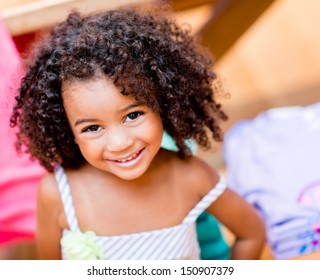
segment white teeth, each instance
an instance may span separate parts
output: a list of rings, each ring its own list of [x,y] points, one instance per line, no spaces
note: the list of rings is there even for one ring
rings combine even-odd
[[[119,160],[115,160],[118,162],[122,162],[123,163],[129,161],[130,161],[135,158],[138,154],[139,153],[135,153],[135,154],[125,159]]]

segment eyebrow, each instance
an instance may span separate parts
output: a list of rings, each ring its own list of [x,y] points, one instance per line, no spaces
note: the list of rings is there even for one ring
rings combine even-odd
[[[139,101],[136,102],[131,104],[130,104],[119,110],[120,112],[124,112],[129,110],[133,108],[141,106],[146,105],[145,102]]]
[[[83,123],[88,122],[96,122],[99,120],[95,119],[91,119],[87,118],[89,119],[80,119],[75,121],[74,126],[76,126]]]
[[[138,107],[146,104],[144,103],[146,102],[140,102],[142,101],[130,104],[119,110],[121,112],[125,112],[133,108]],[[88,118],[86,119],[79,119],[75,121],[74,126],[77,126],[83,123],[90,122],[96,122],[99,120],[97,119],[92,119]]]

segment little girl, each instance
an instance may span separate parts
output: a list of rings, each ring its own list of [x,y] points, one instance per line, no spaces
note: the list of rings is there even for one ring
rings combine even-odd
[[[225,120],[226,116],[214,99],[212,83],[215,78],[209,56],[201,50],[187,30],[180,29],[171,18],[154,16],[128,8],[121,8],[84,17],[75,12],[71,13],[67,20],[56,26],[39,48],[24,77],[11,120],[12,126],[19,125],[18,149],[24,149],[39,161],[50,172],[42,180],[38,196],[37,237],[40,259],[199,259],[199,249],[194,222],[205,209],[212,214],[236,236],[231,255],[235,259],[258,259],[264,240],[264,229],[262,221],[251,206],[235,193],[226,188],[225,180],[210,166],[192,154],[187,140],[192,139],[200,146],[209,148],[208,130],[216,141],[223,139],[218,120]],[[164,130],[173,138],[178,149],[177,153],[160,148]]]

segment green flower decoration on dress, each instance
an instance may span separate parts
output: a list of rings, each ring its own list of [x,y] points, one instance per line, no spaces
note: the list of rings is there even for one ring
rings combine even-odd
[[[103,251],[101,246],[95,242],[96,234],[92,231],[87,231],[84,233],[80,231],[69,231],[61,240],[61,246],[63,246],[65,253],[67,258],[73,260],[97,260],[103,258]]]

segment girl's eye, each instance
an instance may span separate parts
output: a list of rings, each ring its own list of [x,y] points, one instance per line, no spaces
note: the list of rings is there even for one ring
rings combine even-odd
[[[83,129],[82,132],[94,132],[98,131],[100,127],[97,125],[93,125],[89,126]]]
[[[126,117],[125,122],[129,122],[133,121],[143,114],[143,112],[131,112],[133,113],[129,113]]]

